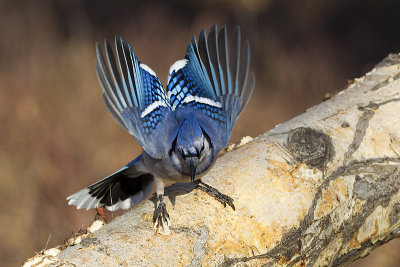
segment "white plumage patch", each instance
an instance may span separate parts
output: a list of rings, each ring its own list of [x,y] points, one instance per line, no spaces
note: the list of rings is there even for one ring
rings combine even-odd
[[[77,206],[77,209],[81,209],[84,208],[88,210],[92,208],[96,208],[100,206],[100,199],[95,198],[97,197],[92,197],[89,193],[90,190],[87,188],[85,188],[67,198],[68,202],[68,205],[73,205]],[[122,201],[120,199],[118,202],[111,206],[105,206],[106,209],[110,211],[115,211],[119,209],[128,209],[132,206],[132,201],[130,197]]]
[[[160,106],[164,106],[167,107],[167,104],[163,101],[156,101],[154,102],[145,108],[145,110],[140,114],[141,118],[143,118],[150,113],[155,109]]]
[[[141,63],[140,66],[141,68],[145,70],[150,74],[156,77],[157,77],[156,73],[148,66],[145,64]]]
[[[132,204],[131,202],[131,198],[128,197],[128,198],[122,201],[120,201],[111,206],[105,206],[106,209],[110,211],[115,211],[119,209],[128,209],[130,208]]]
[[[169,91],[167,93],[167,97],[170,101],[172,95],[176,93],[175,92]]]
[[[73,205],[77,206],[77,209],[81,209],[84,208],[87,210],[98,207],[100,201],[101,200],[91,196],[89,193],[90,190],[87,188],[85,188],[67,198],[68,202],[68,205]]]
[[[188,103],[194,101],[198,103],[207,104],[207,105],[219,108],[223,107],[222,106],[222,104],[211,99],[203,97],[188,95],[183,99],[182,103]]]
[[[180,69],[182,69],[188,62],[188,60],[186,59],[182,59],[177,61],[170,67],[168,76],[167,83],[168,84],[170,80],[172,72],[177,71]]]

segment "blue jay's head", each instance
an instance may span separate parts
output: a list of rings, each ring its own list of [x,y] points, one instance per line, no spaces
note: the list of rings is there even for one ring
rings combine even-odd
[[[173,165],[177,170],[183,174],[190,176],[192,183],[195,179],[195,175],[203,172],[211,166],[214,160],[213,149],[210,139],[198,123],[194,115],[189,115],[184,121],[175,139],[170,153],[170,157]]]

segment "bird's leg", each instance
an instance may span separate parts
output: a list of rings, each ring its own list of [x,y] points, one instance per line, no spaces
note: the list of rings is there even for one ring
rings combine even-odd
[[[227,203],[234,211],[235,209],[235,207],[233,203],[233,199],[231,197],[224,194],[218,191],[218,190],[203,182],[200,179],[194,182],[197,184],[197,188],[205,192],[216,199],[218,201],[226,207]]]
[[[170,223],[169,215],[167,211],[165,203],[163,201],[163,195],[159,194],[161,195],[157,195],[157,205],[153,215],[153,222],[155,230],[159,232],[160,234],[165,235],[169,235],[170,231],[169,227]]]
[[[169,228],[170,224],[169,214],[168,213],[166,208],[166,204],[163,201],[164,188],[164,184],[160,181],[156,181],[156,186],[157,202],[155,210],[153,216],[153,225],[156,231],[163,235],[169,235],[171,232]]]

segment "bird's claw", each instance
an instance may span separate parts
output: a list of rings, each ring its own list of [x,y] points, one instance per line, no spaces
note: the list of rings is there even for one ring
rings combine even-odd
[[[168,235],[172,232],[169,228],[170,224],[170,218],[168,213],[166,207],[165,203],[162,201],[162,197],[160,194],[158,197],[158,203],[153,215],[153,224],[155,231],[163,235]]]
[[[197,183],[197,188],[205,192],[216,199],[218,201],[226,207],[226,205],[229,205],[234,211],[235,209],[235,207],[233,203],[233,199],[231,197],[220,192],[216,189],[206,184],[200,180],[198,180]]]
[[[227,204],[234,210],[235,210],[235,207],[233,203],[233,199],[229,196],[222,193],[218,192],[219,193],[215,198],[224,205],[225,208]]]

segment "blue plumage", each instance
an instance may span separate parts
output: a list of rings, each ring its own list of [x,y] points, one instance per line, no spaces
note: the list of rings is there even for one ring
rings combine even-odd
[[[201,89],[199,82],[194,82],[195,75],[191,74],[190,69],[186,66],[176,71],[174,70],[170,75],[170,80],[167,86],[168,93],[170,100],[171,107],[175,110],[180,107],[184,107],[187,106],[200,111],[204,113],[212,119],[217,121],[222,124],[226,122],[226,118],[225,113],[222,107],[221,103],[215,101],[215,99],[206,91]]]
[[[254,74],[249,72],[250,58],[250,49],[248,41],[241,43],[239,27],[235,31],[228,50],[228,41],[225,27],[218,33],[214,24],[207,38],[205,30],[201,31],[198,42],[194,36],[187,47],[185,58],[174,63],[170,69],[166,92],[153,70],[139,62],[130,45],[121,38],[115,38],[116,58],[110,44],[105,40],[106,61],[100,47],[97,43],[96,71],[103,91],[103,99],[106,106],[116,121],[136,139],[143,148],[142,155],[117,172],[90,186],[68,197],[69,204],[86,209],[103,206],[111,210],[126,208],[149,197],[154,189],[158,197],[158,204],[155,211],[154,223],[168,231],[169,217],[162,199],[164,187],[176,182],[198,181],[208,171],[215,161],[220,150],[226,146],[235,122],[248,103],[254,87]],[[218,192],[226,202],[233,207],[232,199]]]

